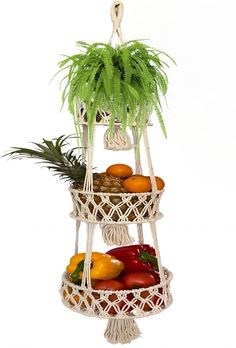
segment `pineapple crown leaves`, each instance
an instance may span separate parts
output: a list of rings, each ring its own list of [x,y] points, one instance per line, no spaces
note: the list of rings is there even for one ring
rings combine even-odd
[[[65,71],[67,72],[62,81],[63,88],[62,97],[62,106],[67,100],[69,110],[73,115],[76,109],[76,105],[80,102],[84,102],[86,105],[88,124],[90,131],[91,141],[93,138],[93,125],[96,119],[96,111],[107,110],[111,112],[110,129],[112,133],[114,126],[115,119],[121,122],[123,131],[135,121],[138,134],[142,135],[142,131],[146,124],[148,115],[155,109],[161,128],[166,137],[166,131],[162,115],[161,97],[166,95],[168,84],[168,79],[165,69],[169,67],[167,61],[175,63],[173,59],[167,54],[138,41],[132,40],[113,48],[110,44],[100,43],[89,44],[81,41],[77,42],[77,46],[81,52],[78,55],[68,56],[59,63],[59,69],[58,73]]]
[[[3,156],[9,156],[13,159],[33,158],[41,161],[37,163],[43,163],[47,168],[55,173],[54,175],[58,175],[60,179],[71,182],[75,182],[79,183],[84,181],[86,170],[86,165],[84,161],[82,161],[81,157],[74,154],[75,148],[64,151],[64,146],[68,145],[67,141],[70,136],[63,135],[55,139],[51,140],[43,139],[43,143],[33,143],[36,147],[35,149],[16,147],[12,147],[12,151],[8,152]]]

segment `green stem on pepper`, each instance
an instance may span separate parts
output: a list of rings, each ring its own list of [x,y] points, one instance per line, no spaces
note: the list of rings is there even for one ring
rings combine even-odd
[[[80,262],[79,263],[76,269],[71,275],[71,277],[74,283],[78,282],[80,279],[80,272],[83,271],[84,267],[84,260],[83,260]]]
[[[149,252],[142,250],[140,252],[140,259],[145,262],[151,262],[153,265],[153,269],[157,271],[159,271],[159,265],[158,267],[157,257],[153,255],[152,256]]]

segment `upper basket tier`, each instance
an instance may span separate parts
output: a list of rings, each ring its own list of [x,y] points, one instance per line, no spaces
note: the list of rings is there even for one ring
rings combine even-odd
[[[142,193],[121,193],[117,194],[113,193],[96,193],[83,191],[70,187],[69,189],[72,197],[73,207],[72,217],[78,220],[86,222],[103,224],[112,223],[112,224],[116,223],[120,224],[139,223],[154,221],[161,218],[162,214],[159,209],[160,199],[163,191]]]

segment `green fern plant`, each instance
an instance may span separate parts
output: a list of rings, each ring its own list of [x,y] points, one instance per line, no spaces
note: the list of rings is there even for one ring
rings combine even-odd
[[[96,119],[97,111],[105,110],[111,112],[109,127],[112,135],[114,128],[115,118],[120,122],[124,131],[135,122],[138,139],[140,138],[147,121],[147,117],[154,109],[156,113],[162,130],[166,138],[166,130],[162,115],[161,97],[166,95],[168,84],[168,79],[165,69],[170,66],[166,61],[176,62],[167,54],[138,41],[134,40],[125,43],[114,48],[110,44],[98,43],[90,44],[79,41],[77,45],[81,52],[72,56],[68,56],[59,63],[59,72],[66,71],[66,74],[62,80],[62,85],[65,83],[62,94],[62,98],[63,106],[67,100],[70,113],[77,117],[79,101],[86,104],[87,119],[91,141],[93,138],[93,125]]]

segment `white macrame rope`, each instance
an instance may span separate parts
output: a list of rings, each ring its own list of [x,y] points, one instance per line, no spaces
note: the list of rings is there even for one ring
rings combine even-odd
[[[109,40],[109,43],[110,45],[115,34],[117,34],[119,40],[121,44],[125,42],[124,37],[121,28],[121,21],[123,17],[123,3],[120,1],[115,1],[111,7],[111,19],[113,23],[113,30],[111,36]]]
[[[109,342],[113,344],[119,343],[123,344],[130,343],[141,335],[141,333],[137,325],[136,321],[132,318],[130,319],[109,319],[108,322],[106,330],[104,334],[104,336],[107,340]]]
[[[87,142],[87,166],[84,184],[84,190],[89,192],[89,193],[93,192],[93,166],[92,168],[93,160],[93,156],[94,146],[93,144],[95,140],[94,139],[92,144],[89,136],[88,135]],[[95,129],[96,129],[93,125],[93,132],[94,136],[93,138],[95,139]]]
[[[103,239],[106,244],[110,246],[113,245],[117,245],[119,246],[132,244],[134,242],[134,238],[131,237],[128,230],[128,226],[125,224],[104,224],[106,225],[101,225]]]
[[[87,225],[87,234],[86,251],[84,264],[83,275],[82,279],[81,288],[86,287],[86,289],[92,289],[91,284],[90,270],[91,266],[91,258],[92,254],[93,238],[95,225],[90,223],[88,224]]]
[[[62,284],[60,292],[62,297],[62,301],[65,306],[76,312],[89,316],[107,319],[111,318],[115,319],[140,318],[158,313],[166,309],[172,302],[172,297],[170,293],[170,283],[172,279],[172,273],[165,269],[164,280],[159,284],[151,287],[128,290],[120,290],[116,291],[112,290],[96,290],[86,287],[73,284],[69,279],[69,275],[65,272],[62,277]]]
[[[135,126],[133,126],[132,129],[133,140],[134,146],[135,165],[135,173],[137,174],[141,174],[142,176],[142,168],[140,154],[140,143],[138,143],[136,134],[135,130]],[[139,244],[143,244],[144,243],[143,226],[143,225],[138,223],[137,226],[138,238]]]
[[[111,130],[107,129],[104,135],[104,145],[105,149],[112,150],[114,151],[129,150],[133,148],[129,135],[126,133],[124,134],[121,128],[121,127],[116,125],[115,128],[113,136],[112,134],[111,136],[110,131]]]
[[[152,186],[152,190],[154,193],[158,192],[157,187],[156,179],[155,178],[154,171],[151,158],[150,149],[147,132],[147,127],[145,127],[143,135],[144,142],[146,153],[148,164],[150,176],[150,178]]]
[[[144,244],[144,240],[143,229],[143,225],[141,224],[137,224],[138,240],[139,244]]]
[[[158,260],[158,264],[160,277],[161,283],[164,281],[165,281],[164,271],[162,266],[160,253],[158,241],[157,237],[156,224],[155,222],[150,222],[150,226],[152,235],[153,243],[156,253],[157,258]]]
[[[135,164],[135,173],[138,174],[142,174],[142,168],[140,154],[140,144],[138,143],[136,134],[135,130],[135,126],[132,126],[132,132],[134,148]]]
[[[74,208],[71,216],[76,219],[87,222],[104,224],[111,223],[121,224],[140,223],[158,220],[162,217],[159,207],[162,192],[155,193],[151,192],[145,193],[118,193],[120,194],[94,192],[88,191],[83,191],[70,187],[69,190],[71,193]]]
[[[76,220],[76,230],[75,245],[75,254],[79,253],[78,252],[79,240],[79,231],[81,223],[79,220]]]
[[[85,161],[87,156],[87,152],[88,140],[88,126],[84,124],[82,125],[83,131],[83,141],[82,156],[82,160]]]

